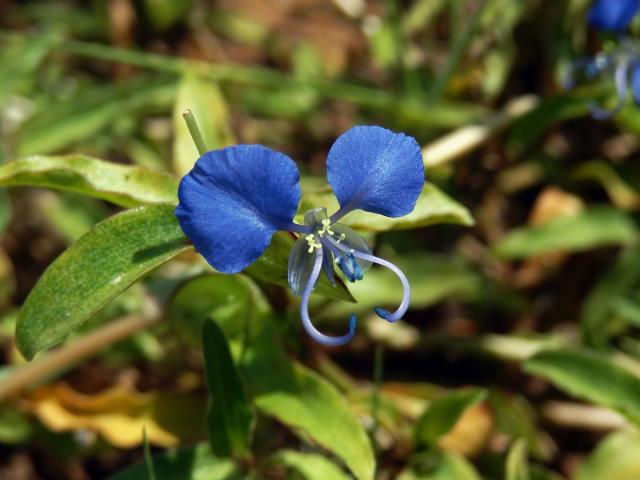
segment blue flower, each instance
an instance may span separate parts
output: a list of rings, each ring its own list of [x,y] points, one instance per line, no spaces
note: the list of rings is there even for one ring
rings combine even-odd
[[[303,225],[295,223],[294,219],[300,199],[299,174],[295,163],[287,156],[260,145],[240,145],[207,152],[200,157],[193,168],[181,181],[176,215],[185,234],[190,238],[198,252],[217,270],[224,273],[237,273],[258,259],[268,246],[274,233],[282,229],[299,235],[288,260],[288,282],[294,293],[301,296],[300,314],[304,328],[315,340],[328,345],[341,345],[351,340],[355,334],[356,318],[352,316],[349,322],[349,333],[339,337],[327,336],[318,331],[311,322],[308,312],[309,299],[322,270],[334,281],[334,264],[351,283],[361,279],[372,262],[388,268],[398,276],[405,290],[400,306],[393,313],[377,307],[375,313],[392,323],[400,319],[408,309],[410,290],[406,276],[393,264],[372,254],[365,240],[353,230],[338,221],[348,213],[358,209],[395,218],[410,214],[424,185],[424,170],[420,147],[413,138],[374,126],[359,126],[351,129],[338,138],[330,150],[327,161],[327,178],[340,204],[339,210],[329,217],[324,208],[315,208],[305,213]]]
[[[617,113],[626,103],[630,89],[635,102],[640,105],[640,46],[631,39],[625,39],[618,47],[611,51],[598,53],[595,57],[577,60],[572,66],[565,83],[566,88],[573,88],[576,83],[576,76],[590,82],[602,77],[611,77],[615,85],[617,100],[612,109],[605,109],[593,102],[589,104],[594,118],[601,120],[608,118]]]
[[[605,31],[614,32],[623,32],[627,28],[634,18],[640,11],[640,0],[596,0],[588,14],[588,21],[594,28]]]

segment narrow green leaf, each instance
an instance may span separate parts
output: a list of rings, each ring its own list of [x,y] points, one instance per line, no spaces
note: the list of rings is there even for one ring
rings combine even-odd
[[[527,461],[527,444],[525,439],[519,439],[512,446],[507,457],[505,469],[505,476],[506,480],[529,480],[531,479],[529,471],[529,467]]]
[[[302,476],[303,479],[310,480],[349,480],[351,477],[346,474],[336,465],[331,461],[322,455],[311,453],[303,453],[291,450],[284,450],[277,453],[273,458],[274,463],[282,464]]]
[[[414,433],[415,440],[418,445],[436,446],[439,439],[450,431],[455,425],[466,410],[478,404],[487,398],[487,390],[476,388],[470,388],[468,389],[462,389],[436,399],[431,402],[417,423]]]
[[[230,120],[227,105],[220,89],[215,82],[209,79],[205,79],[189,70],[183,77],[179,84],[177,96],[173,111],[173,125],[175,136],[173,151],[174,171],[180,175],[186,174],[193,166],[199,155],[182,115],[185,110],[191,110],[202,134],[204,142],[208,150],[219,149],[236,143],[230,128]]]
[[[434,460],[430,455],[426,463],[429,467],[423,468],[418,467],[410,470],[405,470],[398,476],[397,480],[481,480],[480,476],[475,470],[473,466],[462,456],[458,454],[442,452],[437,454],[434,466]]]
[[[611,322],[612,314],[616,303],[619,299],[635,292],[640,282],[640,250],[634,248],[620,254],[615,264],[604,274],[598,280],[594,287],[589,293],[582,306],[581,321],[581,327],[585,338],[588,344],[600,347],[606,344],[610,336],[616,333],[616,327],[615,322]]]
[[[595,450],[580,467],[572,480],[635,480],[640,478],[640,433],[636,430],[626,430],[611,434],[599,444]]]
[[[379,232],[391,230],[412,229],[442,223],[457,224],[467,226],[473,225],[474,221],[467,208],[454,200],[433,184],[426,183],[413,211],[409,215],[398,218],[391,218],[357,210],[346,215],[340,222],[357,229]],[[300,217],[305,211],[317,207],[325,207],[330,214],[337,211],[339,206],[334,194],[329,190],[303,194],[298,214]]]
[[[250,439],[253,420],[253,414],[247,402],[241,377],[234,364],[226,338],[214,320],[209,320],[204,323],[202,333],[202,341],[204,356],[205,376],[209,392],[209,400],[207,412],[207,423],[210,444],[214,454],[220,457],[232,457],[239,458],[246,457],[250,451]]]
[[[166,203],[177,204],[177,181],[167,174],[151,170],[144,167],[124,165],[108,162],[82,155],[67,155],[65,156],[32,156],[0,166],[0,186],[7,187],[26,186],[50,188],[82,194],[102,199],[124,207],[131,207],[147,204]]]
[[[249,266],[244,272],[254,279],[283,286],[288,288],[288,273],[287,268],[289,255],[294,244],[293,238],[289,235],[283,232],[278,232],[272,238],[271,243],[265,252],[258,261]],[[330,298],[351,302],[355,302],[348,289],[340,279],[336,277],[336,283],[335,287],[331,285],[326,275],[321,275],[314,291],[316,294]]]
[[[582,350],[563,350],[561,351],[549,351],[538,353],[524,364],[524,370],[529,373],[546,378],[559,388],[574,396],[599,405],[617,410],[635,423],[640,424],[640,379],[627,370],[616,364],[607,356],[592,351]]]
[[[75,97],[52,105],[47,105],[21,128],[16,139],[18,156],[52,153],[82,140],[88,139],[112,125],[118,120],[138,112],[151,111],[165,111],[175,97],[175,79],[162,75],[152,78],[139,74],[133,79],[125,82],[111,83],[106,86],[93,86],[83,91]]]
[[[556,251],[581,251],[602,246],[630,244],[637,239],[637,227],[631,218],[622,211],[609,207],[593,207],[575,216],[560,218],[538,226],[517,228],[504,237],[495,247],[496,253],[503,258],[514,259],[519,259]]]
[[[52,263],[30,293],[20,312],[16,329],[16,342],[22,353],[30,359],[38,352],[60,342],[112,299],[151,270],[162,264],[189,247],[174,215],[174,206],[158,205],[128,210],[99,223]]]
[[[246,353],[243,371],[248,387],[254,396],[254,403],[263,414],[271,416],[291,428],[294,433],[305,440],[312,440],[342,460],[358,480],[373,480],[375,468],[375,459],[369,439],[364,429],[350,409],[344,397],[328,382],[310,370],[301,365],[292,362],[278,345],[270,331],[265,331],[253,339],[253,348]]]
[[[169,451],[152,457],[157,473],[157,480],[239,480],[246,479],[245,475],[240,473],[231,460],[217,458],[211,452],[208,445],[202,444],[195,447]],[[138,480],[146,478],[146,462],[140,462],[112,476],[107,480]]]
[[[146,428],[143,428],[143,440],[144,460],[146,468],[147,474],[147,480],[157,480],[153,459],[151,454],[151,450],[146,431]]]

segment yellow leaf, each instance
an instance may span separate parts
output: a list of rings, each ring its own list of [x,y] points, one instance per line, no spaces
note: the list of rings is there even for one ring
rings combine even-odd
[[[205,408],[205,399],[192,395],[173,393],[141,393],[125,386],[117,386],[97,394],[89,395],[79,393],[62,382],[39,388],[31,393],[28,398],[28,407],[47,428],[57,432],[87,430],[100,435],[109,443],[119,448],[131,448],[142,444],[142,432],[145,427],[150,443],[163,447],[172,447],[184,443],[204,439],[203,421]]]

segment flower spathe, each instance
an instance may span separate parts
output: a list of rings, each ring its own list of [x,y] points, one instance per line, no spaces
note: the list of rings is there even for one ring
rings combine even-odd
[[[193,168],[180,182],[176,215],[183,230],[193,243],[197,251],[217,270],[224,273],[237,273],[258,259],[266,249],[276,231],[283,230],[299,234],[288,261],[288,280],[294,294],[301,295],[300,315],[304,328],[315,340],[328,345],[341,345],[351,340],[355,334],[356,318],[351,316],[348,334],[336,338],[320,333],[311,322],[308,311],[309,298],[323,270],[334,283],[335,264],[349,282],[361,280],[368,267],[374,263],[390,269],[399,277],[404,289],[402,303],[393,313],[377,307],[376,313],[392,323],[400,319],[408,309],[410,290],[406,276],[393,264],[372,254],[365,240],[339,220],[353,210],[362,210],[395,218],[406,215],[412,211],[424,185],[424,169],[420,147],[412,137],[375,126],[358,126],[349,130],[339,137],[329,152],[327,162],[327,177],[340,205],[339,210],[329,216],[324,208],[317,208],[304,213],[304,224],[296,224],[294,220],[300,199],[299,174],[295,163],[285,155],[260,145],[240,145],[207,152],[200,157]]]

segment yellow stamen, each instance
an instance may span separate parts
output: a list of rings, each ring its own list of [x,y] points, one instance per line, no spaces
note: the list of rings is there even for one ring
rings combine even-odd
[[[305,239],[309,246],[308,253],[313,253],[314,249],[318,249],[322,248],[322,247],[321,243],[317,242],[314,234],[310,234],[305,237]]]

